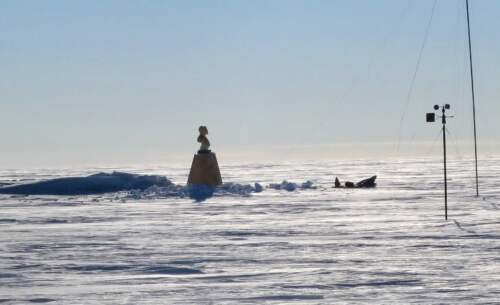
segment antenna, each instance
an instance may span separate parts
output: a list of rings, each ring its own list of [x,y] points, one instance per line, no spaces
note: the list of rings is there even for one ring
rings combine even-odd
[[[470,27],[469,8],[469,2],[470,1],[466,0],[467,25],[468,31],[468,38],[469,56],[470,70],[471,84],[473,116],[474,134],[474,142],[475,164],[475,168],[476,190],[476,196],[479,197],[479,189],[478,168],[478,164],[477,139],[477,133],[476,116],[475,99],[474,80],[473,65],[472,58],[471,35]]]
[[[447,161],[446,138],[446,118],[451,118],[454,116],[447,116],[445,111],[451,108],[449,104],[446,104],[441,106],[437,105],[434,105],[434,110],[437,111],[441,108],[442,114],[443,115],[439,116],[442,120],[443,145],[443,149],[444,179],[444,189],[445,211],[445,220],[449,219],[448,218],[448,194],[447,189],[448,191],[447,184]],[[426,114],[426,121],[430,123],[435,122],[436,114],[433,112]]]

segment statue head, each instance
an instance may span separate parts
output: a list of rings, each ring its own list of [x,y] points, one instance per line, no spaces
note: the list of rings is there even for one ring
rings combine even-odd
[[[208,135],[208,130],[206,126],[200,126],[199,129],[200,136],[201,135],[205,136]]]

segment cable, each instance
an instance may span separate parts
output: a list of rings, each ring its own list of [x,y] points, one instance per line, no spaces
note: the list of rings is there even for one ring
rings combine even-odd
[[[452,144],[455,149],[455,151],[457,155],[461,160],[463,157],[462,153],[461,153],[459,148],[458,141],[454,134],[452,134],[448,128],[445,128],[446,132],[450,137]]]
[[[367,66],[367,69],[360,75],[353,77],[349,85],[337,101],[339,103],[345,100],[347,96],[349,96],[354,89],[356,87],[360,84],[364,77],[369,79],[372,73],[372,69],[375,64],[376,60],[385,50],[389,41],[389,37],[394,36],[397,32],[401,30],[400,24],[405,18],[412,5],[412,1],[408,0],[407,4],[405,6],[399,14],[397,18],[391,27],[391,31],[389,32],[383,37],[382,42],[375,52],[371,53],[371,57]]]
[[[437,0],[434,1],[432,8],[430,17],[427,24],[424,37],[419,53],[417,60],[415,69],[411,80],[409,90],[406,99],[405,106],[403,110],[403,113],[400,120],[399,127],[399,131],[396,151],[399,152],[401,137],[402,126],[404,121],[411,97],[413,92],[416,79],[420,66],[421,61],[425,47],[427,43],[428,38],[436,7],[437,3]]]
[[[437,132],[435,137],[431,144],[430,148],[424,153],[424,156],[427,157],[434,148],[435,145],[439,138],[441,137],[442,133],[442,129],[438,129],[440,130]]]

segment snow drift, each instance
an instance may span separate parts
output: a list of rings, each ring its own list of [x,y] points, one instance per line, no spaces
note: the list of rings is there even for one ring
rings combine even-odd
[[[174,184],[164,176],[152,175],[141,175],[119,172],[112,173],[100,173],[84,177],[71,177],[59,178],[50,180],[24,184],[13,185],[0,188],[0,194],[40,195],[84,195],[108,193],[129,190],[144,190],[152,186],[166,187]]]
[[[189,197],[198,201],[202,201],[213,196],[248,196],[253,193],[260,193],[266,188],[258,183],[251,184],[225,183],[214,188],[206,185],[180,185],[172,183],[167,177],[156,175],[140,175],[121,172],[114,172],[112,173],[100,173],[84,177],[71,177],[59,178],[31,183],[0,186],[0,194],[25,195],[66,195],[66,196],[99,194],[110,193],[118,193],[116,198],[127,199],[144,199],[148,200],[175,197]],[[277,184],[271,184],[267,186],[268,189],[281,190],[290,192],[298,190],[311,189],[315,188],[310,180],[300,185],[292,182],[284,181]]]

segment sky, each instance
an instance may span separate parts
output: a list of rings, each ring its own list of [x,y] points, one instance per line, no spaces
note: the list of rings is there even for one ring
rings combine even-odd
[[[159,1],[5,1],[0,5],[0,168],[82,165],[86,164],[138,164],[164,162],[189,162],[199,145],[196,141],[198,125],[208,126],[212,149],[222,158],[233,161],[337,158],[394,157],[440,154],[439,124],[425,124],[425,113],[431,111],[434,104],[451,103],[449,128],[452,149],[458,156],[471,157],[472,117],[466,34],[465,0],[345,0]],[[500,60],[500,0],[470,0],[480,155],[494,154],[498,151]]]

